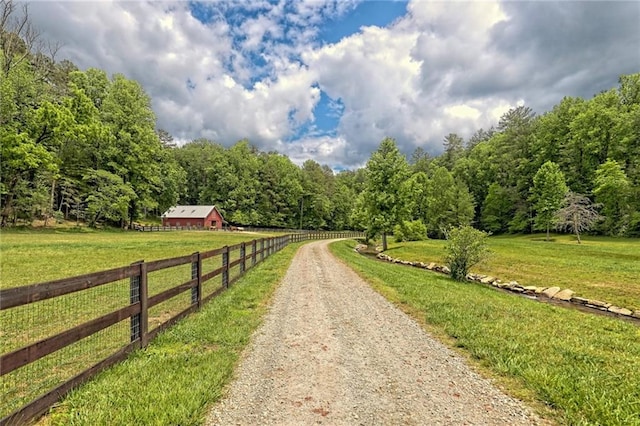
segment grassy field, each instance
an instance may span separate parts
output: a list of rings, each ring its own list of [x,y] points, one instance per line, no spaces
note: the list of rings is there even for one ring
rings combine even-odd
[[[78,275],[127,265],[138,260],[149,261],[185,255],[198,251],[206,251],[225,246],[264,237],[270,237],[277,234],[264,234],[199,231],[144,232],[118,231],[92,231],[83,227],[83,231],[63,230],[3,230],[0,236],[0,288],[7,288]]]
[[[8,288],[127,265],[139,259],[152,260],[180,256],[262,237],[264,235],[203,231],[148,233],[114,231],[74,232],[70,230],[57,230],[17,231],[13,230],[1,234],[1,247],[2,288]],[[0,350],[3,354],[35,342],[129,305],[129,279],[75,293],[0,312]],[[111,354],[129,342],[129,326],[126,320],[2,377],[0,389],[0,418]],[[191,265],[187,264],[150,273],[148,277],[149,294],[154,295],[191,279]],[[190,293],[186,292],[149,309],[149,330],[154,328],[191,305]],[[220,276],[203,283],[203,295],[206,296],[222,286]],[[203,274],[221,266],[221,255],[203,261]],[[230,277],[238,276],[240,266],[236,265],[230,272]],[[239,258],[239,249],[231,253],[231,260]]]
[[[331,246],[334,253],[347,262],[376,289],[422,323],[430,332],[468,356],[475,365],[493,378],[511,393],[527,401],[543,413],[564,424],[577,425],[640,425],[640,328],[627,322],[536,302],[475,283],[458,283],[445,276],[427,271],[382,262],[356,254],[353,242],[341,242]],[[399,257],[410,257],[406,247],[417,246],[404,244],[390,251]],[[526,244],[517,240],[513,242],[502,241],[507,247],[513,244]],[[439,260],[435,254],[423,260]],[[588,241],[584,247],[595,246],[594,241]],[[589,274],[576,268],[572,272]],[[427,242],[421,247],[429,247],[433,242]],[[563,249],[569,251],[569,245],[562,245]],[[545,248],[559,245],[545,244]]]
[[[259,324],[278,282],[282,279],[299,244],[294,244],[277,253],[250,271],[225,293],[204,306],[202,310],[190,316],[162,334],[145,349],[134,352],[126,361],[102,373],[87,384],[72,393],[38,423],[44,425],[198,425],[202,424],[209,407],[221,397],[224,386],[230,379],[241,352],[249,341],[251,335]]]
[[[523,236],[497,236],[489,238],[489,246],[493,253],[488,260],[472,268],[473,272],[495,276],[505,281],[515,280],[524,285],[547,286],[557,286],[574,290],[579,296],[606,301],[616,305],[633,309],[640,309],[640,239],[607,238],[603,237],[584,237],[582,244],[578,245],[573,237],[568,235],[554,236],[551,242],[544,241],[544,235],[527,235]],[[415,261],[444,263],[444,240],[428,240],[417,242],[391,243],[386,253],[393,257]]]

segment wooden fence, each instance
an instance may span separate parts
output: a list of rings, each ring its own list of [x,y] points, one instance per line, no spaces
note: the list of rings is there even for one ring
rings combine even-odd
[[[126,284],[127,304],[70,328],[67,324],[60,324],[61,329],[53,334],[29,344],[2,354],[0,361],[0,376],[4,377],[52,354],[117,324],[129,321],[128,341],[98,362],[70,378],[0,419],[0,425],[21,424],[41,415],[73,388],[86,381],[102,370],[126,358],[132,350],[145,347],[160,332],[223,292],[249,269],[291,243],[313,239],[354,238],[363,237],[360,232],[307,232],[254,240],[201,253],[149,262],[138,262],[127,266],[69,278],[26,286],[0,290],[0,313],[7,314],[18,308],[29,309],[29,305],[70,295],[75,298],[81,293],[112,283]],[[182,266],[191,273],[185,281],[150,294],[150,274]],[[161,321],[151,322],[149,314],[151,309],[180,295],[188,295],[187,307]],[[219,267],[208,270],[203,269],[203,262],[220,259]],[[13,333],[17,335],[34,326],[16,320],[16,324],[26,328]],[[221,277],[219,285],[207,285],[214,277]],[[7,386],[3,384],[3,393],[0,398],[4,400]],[[33,310],[31,317],[40,315],[34,306]],[[73,363],[73,359],[64,361]]]

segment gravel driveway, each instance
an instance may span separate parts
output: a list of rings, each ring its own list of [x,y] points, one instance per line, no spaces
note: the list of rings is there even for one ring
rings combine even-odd
[[[348,425],[525,425],[542,423],[522,403],[507,396],[467,367],[461,358],[428,335],[418,324],[375,292],[350,269],[329,253],[326,240],[303,245],[296,255],[281,285],[276,292],[271,309],[246,351],[226,396],[210,412],[206,425],[309,425],[313,424]]]

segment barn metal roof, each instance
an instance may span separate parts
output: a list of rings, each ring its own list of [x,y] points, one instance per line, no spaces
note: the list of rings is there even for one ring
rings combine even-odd
[[[181,206],[175,206],[168,209],[162,216],[164,218],[204,218],[208,216],[214,208],[217,210],[216,206],[197,206],[183,205]]]

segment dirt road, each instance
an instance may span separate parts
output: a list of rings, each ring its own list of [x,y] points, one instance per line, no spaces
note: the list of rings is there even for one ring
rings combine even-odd
[[[245,354],[226,397],[212,409],[207,425],[308,425],[312,424],[351,425],[522,425],[538,424],[539,420],[519,402],[498,391],[492,384],[469,369],[461,358],[425,333],[420,326],[374,291],[352,271],[329,253],[326,240],[309,244],[300,248],[274,298],[272,307]]]

